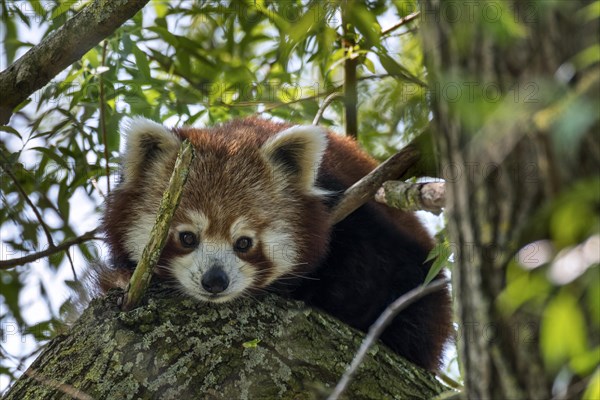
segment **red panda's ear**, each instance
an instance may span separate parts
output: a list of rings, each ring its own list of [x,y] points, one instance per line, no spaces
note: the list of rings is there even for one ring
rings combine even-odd
[[[123,169],[125,185],[138,179],[145,173],[156,173],[154,165],[168,165],[168,161],[175,157],[180,145],[180,139],[171,131],[162,125],[142,117],[136,117],[132,118],[126,118],[121,121],[121,149]]]
[[[314,185],[320,163],[327,146],[327,135],[325,130],[314,125],[310,126],[295,126],[280,132],[265,142],[261,149],[263,154],[267,160],[274,168],[274,172],[279,174],[286,182],[297,184],[302,189],[308,192],[318,192]]]

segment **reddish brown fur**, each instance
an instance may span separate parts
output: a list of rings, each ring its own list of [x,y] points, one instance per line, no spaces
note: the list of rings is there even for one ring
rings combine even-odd
[[[407,285],[414,287],[422,281],[428,267],[419,265],[433,245],[432,239],[414,214],[391,209],[371,201],[352,215],[367,223],[366,228],[347,221],[332,227],[328,224],[329,205],[318,197],[291,185],[284,191],[267,183],[274,181],[272,173],[258,150],[268,139],[292,125],[272,122],[256,118],[248,118],[212,128],[179,128],[172,131],[180,138],[189,138],[196,150],[196,155],[180,205],[175,215],[173,225],[185,223],[184,211],[199,210],[211,220],[206,234],[212,237],[228,238],[231,225],[241,215],[247,218],[259,232],[284,213],[286,222],[294,227],[295,240],[299,242],[301,252],[298,257],[303,263],[296,272],[303,274],[315,273],[318,283],[302,282],[302,288],[292,295],[324,309],[360,329],[369,328],[362,323],[334,311],[344,304],[331,304],[332,299],[314,300],[332,290],[332,296],[344,287],[318,289],[313,293],[314,287],[327,281],[327,268],[341,268],[337,273],[343,273],[343,266],[335,266],[335,260],[327,258],[332,249],[339,250],[352,243],[337,243],[335,247],[330,246],[330,235],[335,228],[339,237],[354,229],[379,229],[378,225],[368,227],[372,217],[380,219],[381,228],[400,236],[393,240],[404,240],[406,252],[412,245],[418,261],[405,261],[412,266],[394,265],[402,260],[390,259],[388,266],[376,259],[379,254],[355,254],[364,258],[364,264],[354,262],[353,276],[369,278],[371,265],[384,272],[382,265],[398,277],[407,267],[421,270],[407,269]],[[436,368],[442,349],[450,333],[450,299],[447,291],[440,291],[431,295],[412,306],[403,314],[405,319],[394,328],[388,330],[389,344],[399,353],[428,368]],[[115,190],[108,199],[104,227],[113,258],[113,264],[122,276],[122,271],[132,271],[134,261],[124,245],[124,237],[129,228],[137,222],[137,215],[155,213],[166,183],[147,189],[154,175],[169,175],[173,166],[174,158],[160,165],[148,164],[148,170],[142,170],[138,179]],[[375,168],[377,163],[359,148],[352,139],[330,133],[328,137],[328,146],[321,165],[321,171],[331,175],[342,190],[352,185]],[[252,251],[239,257],[261,269],[261,279],[257,281],[257,287],[263,286],[274,269],[268,257],[268,243],[259,243]],[[169,260],[189,252],[179,245],[175,237],[171,236],[162,254],[161,264],[168,265]],[[402,343],[415,340],[415,349],[405,349]],[[369,310],[369,315],[380,312],[380,304]],[[344,298],[353,298],[353,288],[349,288]],[[366,252],[377,244],[364,242]],[[411,324],[419,328],[420,332],[409,331]],[[394,289],[389,294],[396,297],[396,291],[405,289]],[[256,182],[264,184],[257,190]]]

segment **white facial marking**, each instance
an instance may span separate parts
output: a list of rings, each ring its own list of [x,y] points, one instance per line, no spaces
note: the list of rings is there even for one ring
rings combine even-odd
[[[278,278],[293,270],[297,263],[297,255],[298,251],[294,239],[294,235],[290,232],[281,223],[281,226],[276,226],[264,231],[262,235],[263,250],[267,258],[271,260],[275,268],[275,274],[271,274],[270,278],[267,284],[271,283]]]
[[[253,280],[247,269],[253,270],[245,262],[236,256],[228,241],[201,240],[200,244],[197,249],[187,255],[175,258],[171,263],[173,274],[182,286],[186,293],[191,296],[203,301],[220,302],[226,302],[238,296],[252,285]],[[228,278],[229,284],[225,290],[215,295],[205,290],[202,284],[202,276],[212,268],[221,268]]]
[[[255,244],[260,243],[265,256],[274,264],[275,274],[269,274],[268,284],[289,272],[297,265],[297,244],[292,233],[284,223],[278,223],[263,231],[260,238],[247,219],[240,217],[231,225],[230,232],[231,237],[227,240],[207,237],[204,233],[209,224],[208,218],[200,211],[188,211],[186,215],[188,223],[178,225],[172,228],[175,240],[179,240],[179,233],[188,231],[198,234],[199,245],[189,253],[172,259],[169,266],[174,276],[187,294],[200,300],[219,303],[229,301],[237,297],[253,285],[258,271],[256,267],[240,258],[233,249],[234,240],[244,236],[251,238]],[[155,214],[142,214],[126,233],[126,245],[133,258],[139,260],[155,221]],[[220,268],[227,275],[229,283],[225,291],[215,294],[211,293],[202,286],[202,276],[212,268]]]
[[[254,240],[256,239],[256,231],[251,228],[249,222],[243,217],[239,217],[231,226],[230,231],[230,235],[233,241],[243,236],[248,237]]]
[[[130,254],[132,259],[136,261],[140,259],[144,248],[149,240],[151,231],[155,223],[156,215],[147,213],[137,217],[135,223],[131,225],[125,234],[125,242],[126,248]]]
[[[209,221],[205,214],[200,211],[188,211],[187,216],[190,225],[194,226],[198,232],[202,234],[203,232],[208,226]]]

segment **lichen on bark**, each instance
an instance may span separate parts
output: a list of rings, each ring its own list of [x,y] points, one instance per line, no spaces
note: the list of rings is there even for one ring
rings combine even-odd
[[[174,296],[170,289],[153,285],[143,304],[130,312],[122,312],[117,304],[122,292],[112,291],[105,298],[95,300],[68,332],[51,341],[36,361],[8,392],[6,399],[40,399],[68,397],[66,391],[82,398],[105,399],[185,399],[189,398],[232,399],[311,399],[324,397],[332,389],[359,346],[363,335],[319,311],[307,308],[301,303],[270,295],[259,298],[247,298],[223,305],[199,303],[189,298]],[[430,399],[447,389],[437,381],[433,374],[407,362],[381,345],[372,350],[346,395],[349,399]]]

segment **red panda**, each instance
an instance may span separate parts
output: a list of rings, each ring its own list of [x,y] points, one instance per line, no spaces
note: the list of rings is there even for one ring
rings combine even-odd
[[[111,252],[112,268],[126,278],[133,270],[149,237],[163,192],[167,185],[181,141],[188,138],[194,146],[196,155],[156,271],[160,278],[173,280],[184,293],[201,301],[221,303],[249,294],[271,291],[321,309],[353,327],[366,331],[391,301],[423,282],[429,267],[425,261],[432,244],[431,238],[413,214],[394,210],[371,201],[334,226],[329,223],[329,214],[344,190],[375,168],[377,163],[362,151],[353,139],[327,132],[318,126],[295,126],[254,118],[240,119],[217,127],[202,129],[189,127],[170,129],[140,117],[123,123],[124,145],[121,182],[108,198],[102,224]],[[382,341],[401,356],[425,368],[434,369],[439,366],[443,347],[450,334],[450,301],[448,291],[444,290],[427,296],[409,307],[396,317],[382,336]]]

